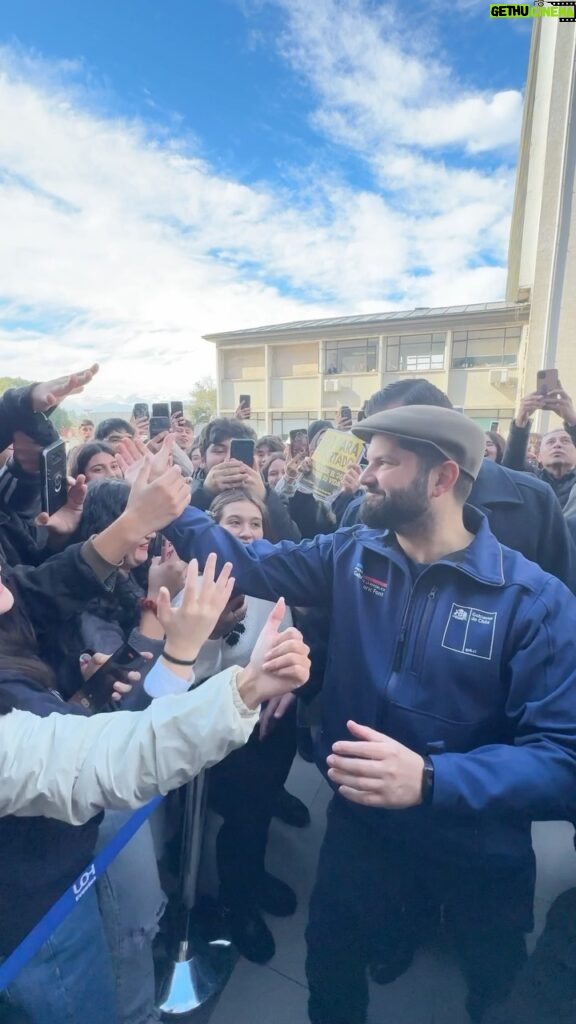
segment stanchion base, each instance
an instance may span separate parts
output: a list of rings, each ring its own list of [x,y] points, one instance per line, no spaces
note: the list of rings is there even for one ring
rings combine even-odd
[[[231,974],[235,960],[235,953],[233,945],[225,939],[219,939],[212,942],[202,944],[203,948],[199,948],[199,942],[194,942],[194,949],[186,949],[189,958],[184,959],[178,958],[167,963],[163,972],[163,979],[160,985],[158,1007],[164,1020],[174,1020],[183,1019],[205,1005],[223,990]]]

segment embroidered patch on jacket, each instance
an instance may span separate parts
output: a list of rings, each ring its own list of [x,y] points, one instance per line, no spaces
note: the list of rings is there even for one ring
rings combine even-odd
[[[497,612],[488,612],[475,608],[456,604],[452,604],[451,612],[446,625],[442,641],[442,647],[471,656],[491,660],[497,616]]]
[[[386,591],[388,586],[388,582],[366,574],[362,564],[358,563],[353,570],[354,576],[361,581],[363,590],[376,596],[382,597]]]

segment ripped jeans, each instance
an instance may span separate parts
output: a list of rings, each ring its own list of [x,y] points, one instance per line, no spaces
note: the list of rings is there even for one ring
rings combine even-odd
[[[152,945],[167,900],[160,884],[150,824],[146,821],[109,867],[107,871],[97,883],[98,900],[114,967],[117,1015],[119,1024],[155,1024],[162,1019],[156,1007],[154,969]],[[131,815],[131,811],[107,811],[100,829],[97,849],[101,849]]]
[[[95,892],[92,887],[39,950],[25,965],[0,998],[0,1015],[4,1005],[20,1008],[32,1024],[120,1024],[115,1012],[115,999],[112,963],[103,929]]]

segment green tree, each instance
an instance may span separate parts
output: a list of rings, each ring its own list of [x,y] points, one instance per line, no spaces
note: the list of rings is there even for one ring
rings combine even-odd
[[[216,385],[214,379],[210,376],[205,376],[195,383],[190,394],[190,399],[186,404],[185,412],[187,417],[195,424],[208,422],[216,414],[217,408],[217,398]]]
[[[31,383],[31,382],[18,377],[14,378],[10,377],[0,377],[0,395],[4,394],[4,392],[13,387],[21,387]]]

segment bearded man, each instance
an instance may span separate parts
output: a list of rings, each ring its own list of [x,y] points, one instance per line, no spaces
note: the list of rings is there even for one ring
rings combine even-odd
[[[494,538],[485,515],[465,503],[484,459],[485,435],[472,421],[452,409],[414,405],[385,410],[365,419],[353,432],[368,442],[368,465],[359,481],[367,490],[360,525],[298,544],[241,543],[191,506],[165,532],[182,558],[204,560],[212,550],[231,563],[239,592],[273,601],[282,594],[290,605],[326,607],[331,620],[317,761],[335,790],[310,905],[308,945],[309,1020],[315,1024],[365,1024],[368,1004],[367,966],[377,947],[381,966],[386,947],[394,960],[400,921],[406,935],[425,901],[442,908],[468,984],[468,1011],[473,1021],[481,1021],[488,1007],[504,999],[526,955],[524,933],[531,930],[535,866],[531,840],[532,819],[573,819],[576,799],[576,661],[572,653],[576,626],[576,600],[561,582]]]

